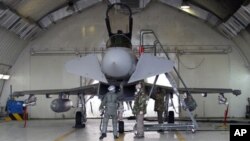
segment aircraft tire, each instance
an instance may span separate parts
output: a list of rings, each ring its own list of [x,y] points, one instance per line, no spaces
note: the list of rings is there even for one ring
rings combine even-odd
[[[118,132],[120,133],[124,133],[124,121],[119,121],[118,124]]]
[[[174,115],[174,111],[169,111],[168,118],[168,123],[174,123],[175,121]]]
[[[77,113],[76,111],[75,122],[75,128],[84,128],[85,126],[86,125],[82,123],[82,114],[79,110]]]

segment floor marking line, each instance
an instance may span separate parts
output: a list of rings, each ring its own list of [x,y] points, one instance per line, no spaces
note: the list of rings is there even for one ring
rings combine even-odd
[[[186,140],[180,132],[176,131],[176,135],[178,140],[181,141],[186,141]]]
[[[124,141],[125,133],[122,133],[120,134],[118,139],[115,139],[115,141]]]
[[[22,121],[23,120],[21,116],[19,114],[15,113],[13,115],[17,121]]]
[[[71,130],[71,131],[64,134],[56,138],[54,141],[62,141],[67,137],[76,131],[76,129],[75,129]]]

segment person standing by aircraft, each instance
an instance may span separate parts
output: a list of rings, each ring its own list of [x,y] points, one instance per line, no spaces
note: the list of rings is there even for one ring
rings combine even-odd
[[[144,89],[142,83],[140,83],[136,85],[135,99],[134,106],[132,110],[133,114],[136,115],[136,123],[137,121],[136,128],[137,132],[135,136],[135,138],[143,138],[144,136],[144,122],[143,124],[144,118],[145,113],[146,115],[146,111],[148,96],[145,94]]]
[[[121,85],[121,91],[118,93],[116,93],[115,87],[114,85],[110,85],[108,88],[109,93],[108,91],[107,93],[102,100],[101,104],[99,108],[99,110],[104,112],[104,116],[103,121],[101,133],[102,131],[102,133],[99,139],[102,139],[106,137],[107,135],[106,136],[107,131],[108,121],[110,117],[112,118],[113,132],[114,138],[116,139],[118,138],[117,123],[117,117],[118,101],[119,103],[118,99],[123,92],[123,88]]]
[[[158,87],[156,90],[155,97],[154,111],[157,112],[158,123],[161,124],[165,123],[164,122],[163,118],[163,114],[165,110],[165,91],[162,89]],[[165,131],[161,129],[159,130],[157,131],[159,132],[163,132]]]
[[[158,122],[159,124],[163,124],[163,113],[165,110],[165,103],[164,98],[165,100],[165,94],[163,90],[164,89],[162,89],[158,87],[156,90],[155,98],[154,111],[157,112]]]

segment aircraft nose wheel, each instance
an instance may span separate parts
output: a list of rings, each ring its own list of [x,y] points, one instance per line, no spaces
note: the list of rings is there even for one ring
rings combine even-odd
[[[78,111],[77,113],[76,111],[75,122],[75,128],[85,128],[85,124],[84,124],[82,119],[83,117],[82,112]]]

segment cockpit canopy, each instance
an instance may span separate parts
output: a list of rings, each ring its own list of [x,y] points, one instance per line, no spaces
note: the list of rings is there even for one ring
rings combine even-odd
[[[115,47],[119,47],[132,48],[132,45],[130,39],[124,34],[119,34],[119,32],[116,34],[112,35],[106,43],[106,48]]]

